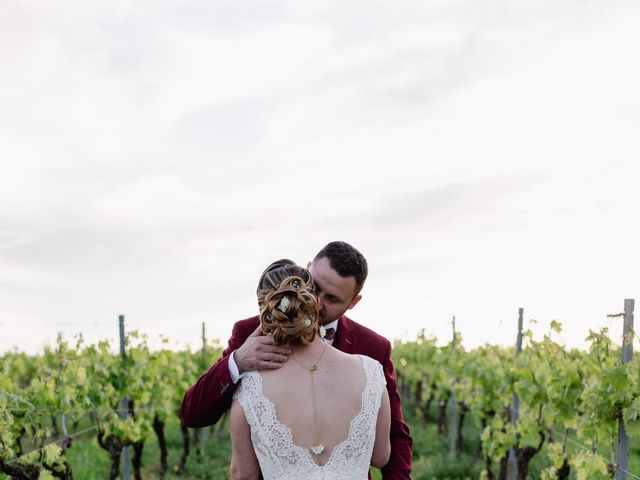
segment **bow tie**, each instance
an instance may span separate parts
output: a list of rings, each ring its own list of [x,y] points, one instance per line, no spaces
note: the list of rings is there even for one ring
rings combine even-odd
[[[325,330],[325,334],[323,338],[330,341],[334,339],[336,333],[336,329],[334,328],[326,328]]]

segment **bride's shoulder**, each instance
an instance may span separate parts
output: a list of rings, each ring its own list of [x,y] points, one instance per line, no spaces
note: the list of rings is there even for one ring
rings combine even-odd
[[[364,366],[369,368],[372,369],[378,370],[378,369],[382,371],[382,367],[381,363],[377,360],[373,358],[366,355],[360,354],[355,354],[354,356],[358,357]]]
[[[366,355],[358,354],[357,353],[356,357],[358,357],[362,365],[362,367],[369,382],[386,384],[386,381],[383,368],[379,361]]]
[[[366,370],[374,369],[373,370],[382,370],[382,366],[379,361],[366,355],[360,354],[351,354],[336,350],[337,354],[341,357],[342,361],[349,364],[355,368],[363,368]]]
[[[332,354],[334,368],[344,372],[349,371],[353,373],[358,371],[362,371],[362,361],[359,355],[346,353],[336,349],[332,347],[331,351],[333,355]]]

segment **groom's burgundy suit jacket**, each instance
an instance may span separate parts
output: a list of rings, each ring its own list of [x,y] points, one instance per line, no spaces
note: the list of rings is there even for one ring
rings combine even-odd
[[[385,374],[390,401],[391,419],[390,439],[391,443],[391,455],[388,463],[382,470],[383,480],[409,480],[412,460],[412,440],[409,429],[404,420],[391,355],[391,345],[388,340],[366,327],[344,316],[339,319],[339,323],[333,345],[337,349],[350,354],[361,354],[371,357],[382,364]],[[241,345],[259,325],[259,317],[255,316],[238,322],[234,326],[228,344],[221,357],[185,394],[181,408],[181,416],[183,424],[188,427],[198,428],[215,424],[225,412],[230,409],[233,393],[236,387],[230,376],[228,365],[229,355]]]

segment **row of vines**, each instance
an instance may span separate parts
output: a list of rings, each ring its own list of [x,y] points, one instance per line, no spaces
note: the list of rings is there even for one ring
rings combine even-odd
[[[126,337],[127,354],[123,357],[114,353],[108,341],[85,346],[81,337],[73,345],[59,337],[55,346],[46,348],[40,356],[29,356],[20,352],[9,352],[0,357],[0,472],[17,479],[73,479],[73,470],[65,455],[77,433],[92,432],[111,463],[110,479],[118,478],[123,447],[129,447],[132,454],[131,461],[135,478],[141,479],[141,459],[145,442],[154,436],[160,447],[160,476],[167,471],[167,449],[165,437],[165,425],[170,417],[178,415],[183,393],[205,369],[202,358],[215,359],[220,355],[220,349],[210,345],[205,352],[178,351],[167,348],[153,351],[148,347],[147,338],[134,332]],[[178,471],[183,470],[189,450],[189,436],[186,428],[182,427],[183,450]]]
[[[542,471],[542,480],[575,478],[579,479],[613,479],[618,421],[623,418],[628,436],[640,439],[640,370],[637,359],[625,365],[620,362],[620,347],[613,342],[606,329],[589,333],[587,350],[566,349],[554,339],[561,326],[553,321],[549,332],[538,340],[530,331],[525,332],[525,349],[516,357],[514,349],[489,345],[465,351],[458,335],[450,345],[438,346],[436,340],[422,335],[414,342],[395,343],[394,354],[399,386],[406,405],[411,403],[425,422],[429,411],[437,407],[438,428],[443,433],[447,424],[447,405],[455,398],[458,445],[469,441],[463,435],[465,421],[476,421],[482,433],[476,450],[484,465],[481,480],[507,479],[509,450],[516,456],[518,479],[526,479],[531,459],[541,454],[547,456],[548,467]],[[72,344],[62,338],[35,357],[16,351],[0,355],[0,474],[19,479],[73,479],[73,469],[65,455],[77,433],[91,431],[111,462],[110,479],[118,478],[123,447],[130,447],[135,478],[140,479],[142,451],[147,440],[158,441],[160,476],[168,469],[164,428],[169,418],[177,416],[184,391],[221,355],[219,345],[209,345],[203,353],[172,348],[150,349],[146,337],[132,332],[126,339],[126,356],[117,355],[108,341],[86,346],[81,337]],[[183,469],[189,450],[189,434],[183,426],[183,453],[177,471]],[[514,394],[520,399],[518,422],[511,421]],[[578,450],[567,448],[570,440],[586,447]]]
[[[531,460],[544,450],[549,467],[542,471],[541,480],[568,479],[573,469],[578,480],[614,479],[616,462],[615,455],[620,418],[624,420],[626,432],[631,439],[640,439],[640,366],[637,358],[626,364],[621,363],[620,347],[613,342],[606,329],[590,333],[587,339],[589,350],[567,349],[554,340],[562,326],[552,321],[550,331],[540,339],[536,339],[530,329],[524,333],[525,349],[516,357],[514,349],[488,345],[468,351],[463,348],[459,336],[447,346],[437,346],[435,339],[420,336],[416,342],[395,344],[394,352],[399,386],[403,397],[411,402],[424,420],[433,406],[437,405],[438,430],[443,433],[448,424],[447,416],[449,404],[454,397],[457,425],[457,443],[464,445],[463,425],[470,416],[478,423],[482,434],[477,449],[483,460],[482,480],[511,478],[508,460],[510,449],[517,462],[517,479],[526,480]],[[519,417],[516,423],[511,420],[515,394],[519,400]],[[582,447],[569,451],[568,440]]]

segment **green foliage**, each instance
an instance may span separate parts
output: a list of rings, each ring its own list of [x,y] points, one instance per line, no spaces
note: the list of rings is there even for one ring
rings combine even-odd
[[[623,366],[620,361],[620,347],[615,345],[606,329],[588,333],[588,351],[568,350],[554,340],[562,325],[553,321],[547,334],[538,339],[529,331],[525,332],[525,347],[517,357],[514,349],[488,345],[466,351],[459,337],[447,345],[438,345],[435,339],[420,335],[415,342],[395,343],[393,355],[400,389],[406,396],[402,402],[412,422],[411,429],[416,443],[414,478],[487,478],[486,465],[495,470],[510,448],[538,447],[542,434],[547,442],[535,461],[535,478],[554,479],[566,461],[578,479],[610,478],[609,465],[599,452],[609,452],[616,439],[618,421],[622,418],[631,439],[640,439],[640,359]],[[83,458],[74,448],[93,458],[85,468],[91,473],[85,477],[79,471],[76,478],[90,478],[97,464],[105,469],[100,478],[108,477],[108,459],[95,442],[96,431],[122,445],[152,440],[154,420],[172,426],[168,436],[170,479],[181,452],[181,437],[176,417],[184,391],[221,355],[219,345],[208,345],[205,353],[173,348],[166,339],[159,350],[149,348],[147,338],[134,332],[126,338],[127,354],[122,358],[106,341],[87,346],[81,337],[70,343],[59,337],[56,344],[35,357],[13,351],[0,356],[0,461],[40,468],[40,478],[49,478],[67,468],[65,461],[84,467]],[[427,406],[447,402],[453,392],[460,407],[469,410],[468,421],[464,429],[468,446],[453,462],[448,456],[448,439],[437,435]],[[219,447],[215,463],[190,461],[191,478],[227,478],[230,449],[226,431],[215,430],[211,438]],[[70,449],[53,441],[64,437],[62,426],[63,417],[71,434],[71,425],[94,428],[89,439]],[[157,465],[158,446],[145,448],[143,464]],[[596,454],[567,446],[566,438],[576,439],[583,444],[596,447]],[[511,412],[514,395],[519,397],[519,420],[512,425]],[[548,442],[554,431],[566,436],[563,441]],[[122,418],[122,402],[128,402],[127,419]],[[146,471],[145,478],[155,478],[153,469]]]
[[[450,391],[455,391],[457,400],[469,409],[472,417],[478,419],[483,428],[480,434],[483,456],[495,469],[511,448],[534,453],[554,432],[561,431],[589,445],[601,445],[611,450],[615,442],[619,419],[624,419],[626,432],[632,438],[640,438],[640,383],[638,361],[625,365],[621,364],[620,348],[615,346],[606,329],[589,333],[587,340],[590,345],[588,351],[568,350],[554,340],[553,336],[561,331],[561,324],[553,320],[547,334],[537,340],[529,329],[524,332],[525,348],[517,357],[513,349],[487,345],[467,352],[458,344],[438,347],[434,340],[396,344],[393,357],[400,360],[399,385],[413,389],[420,381],[428,381],[430,390],[446,401]],[[600,454],[568,451],[565,441],[541,449],[546,456],[547,468],[540,471],[540,478],[557,478],[557,471],[567,462],[580,478],[599,478],[607,473],[608,464]],[[511,417],[514,394],[519,400],[518,421],[513,425]],[[485,470],[481,477],[488,478],[489,471]]]
[[[607,480],[611,478],[608,471],[607,465],[603,458],[599,455],[595,455],[588,453],[579,453],[572,458],[572,462],[577,473],[577,480]]]
[[[60,473],[66,469],[65,454],[69,442],[57,442],[66,436],[61,430],[63,422],[67,427],[90,417],[95,429],[105,438],[110,438],[124,445],[145,441],[152,431],[152,422],[156,416],[164,421],[176,415],[183,393],[203,368],[201,352],[162,350],[153,353],[148,347],[146,337],[133,332],[127,336],[127,354],[123,357],[112,351],[108,342],[85,346],[82,337],[77,338],[73,345],[59,337],[54,347],[46,347],[42,354],[32,357],[16,352],[9,352],[1,357],[0,394],[0,460],[26,466],[39,467],[41,479],[52,473]],[[219,348],[207,348],[208,362],[214,361],[220,354]],[[127,419],[122,418],[122,403],[128,404]]]

